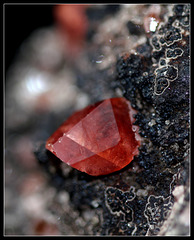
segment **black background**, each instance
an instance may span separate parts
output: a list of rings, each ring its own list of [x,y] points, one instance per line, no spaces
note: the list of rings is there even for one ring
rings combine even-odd
[[[40,27],[49,26],[54,24],[53,11],[53,5],[23,5],[5,4],[4,7],[4,49],[5,67],[5,71],[7,71],[10,65],[13,61],[18,49],[21,44],[30,34],[34,30]]]

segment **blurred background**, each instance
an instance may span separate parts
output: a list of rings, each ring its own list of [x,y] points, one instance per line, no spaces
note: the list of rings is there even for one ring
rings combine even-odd
[[[5,61],[5,70],[7,71],[9,67],[13,62],[14,58],[18,51],[22,43],[35,29],[52,25],[54,23],[53,10],[53,5],[27,5],[17,4],[19,5],[6,4],[4,7],[4,25],[5,33],[4,31]]]

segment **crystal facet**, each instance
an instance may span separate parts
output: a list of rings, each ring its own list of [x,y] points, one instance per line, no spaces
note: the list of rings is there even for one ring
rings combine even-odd
[[[49,138],[46,143],[46,148],[54,154],[61,160],[67,164],[81,171],[93,176],[104,175],[117,171],[129,164],[138,153],[138,148],[140,145],[140,137],[138,133],[138,127],[133,124],[135,120],[132,115],[136,112],[125,98],[113,98],[102,101],[87,107],[82,110],[75,113],[56,130]]]

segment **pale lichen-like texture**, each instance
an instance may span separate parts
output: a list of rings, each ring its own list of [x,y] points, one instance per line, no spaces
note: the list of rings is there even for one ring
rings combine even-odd
[[[189,220],[189,210],[190,203],[189,186],[190,178],[189,174],[190,120],[190,90],[189,86],[190,80],[190,53],[189,49],[190,29],[190,4],[174,5],[159,5],[158,15],[159,23],[155,31],[147,33],[144,29],[144,21],[147,15],[151,16],[150,10],[152,5],[124,5],[111,6],[89,6],[86,12],[89,22],[86,52],[74,60],[76,64],[72,65],[76,87],[83,96],[87,96],[88,105],[108,97],[122,96],[129,100],[133,108],[137,111],[135,124],[139,126],[139,133],[142,139],[139,153],[129,165],[117,172],[103,176],[93,177],[72,168],[63,163],[50,152],[45,149],[45,141],[76,108],[73,104],[68,106],[65,111],[48,113],[38,118],[38,123],[34,124],[33,139],[36,146],[34,152],[42,170],[46,172],[47,187],[52,189],[48,199],[44,196],[44,210],[53,217],[61,235],[120,235],[127,236],[190,235]]]

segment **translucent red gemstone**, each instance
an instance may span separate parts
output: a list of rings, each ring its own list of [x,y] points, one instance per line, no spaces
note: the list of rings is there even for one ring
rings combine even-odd
[[[133,124],[135,120],[133,117],[135,111],[130,104],[125,98],[110,98],[87,107],[82,110],[75,113],[56,130],[49,138],[46,143],[46,148],[59,158],[61,160],[67,164],[81,171],[93,176],[104,175],[117,171],[129,164],[138,153],[138,148],[140,145],[140,137],[138,134],[138,127]]]

